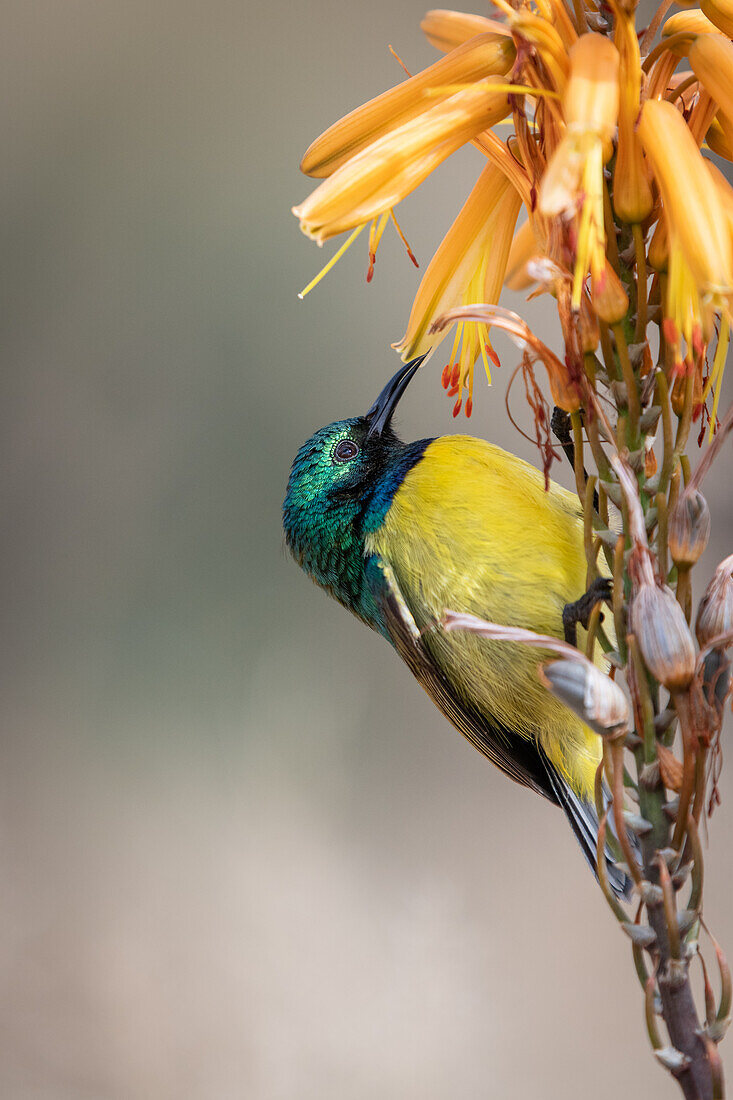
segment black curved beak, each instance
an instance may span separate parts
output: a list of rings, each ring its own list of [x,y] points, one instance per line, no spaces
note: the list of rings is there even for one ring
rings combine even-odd
[[[425,353],[402,366],[382,390],[374,403],[366,414],[366,418],[370,423],[367,438],[376,435],[380,435],[389,424],[399,401],[413,377],[429,353]]]

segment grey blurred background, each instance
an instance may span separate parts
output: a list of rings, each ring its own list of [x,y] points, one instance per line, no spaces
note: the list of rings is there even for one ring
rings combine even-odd
[[[288,209],[310,190],[296,166],[307,143],[339,114],[401,78],[387,42],[415,69],[436,57],[418,34],[422,3],[277,3],[5,0],[0,38],[3,268],[2,498],[5,536],[0,787],[0,1094],[8,1100],[300,1100],[388,1098],[669,1096],[674,1090],[649,1053],[631,958],[559,812],[501,777],[447,725],[388,648],[307,582],[283,551],[279,508],[292,455],[313,429],[334,418],[364,411],[398,361],[387,345],[401,336],[418,278],[395,237],[385,234],[373,284],[367,288],[362,241],[304,303],[295,297],[326,257],[302,237]],[[410,242],[424,264],[471,187],[481,156],[470,149],[448,161],[399,212]],[[708,861],[707,920],[733,950],[729,768]],[[410,388],[400,416],[406,437],[455,431],[436,365]],[[490,392],[479,384],[470,429],[536,460],[505,419],[503,393],[516,353],[497,339],[504,364]],[[717,523],[700,579],[732,548],[728,449],[706,491]]]

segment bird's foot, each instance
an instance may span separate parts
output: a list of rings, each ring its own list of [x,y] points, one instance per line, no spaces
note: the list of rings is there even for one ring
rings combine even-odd
[[[586,630],[592,611],[599,602],[610,600],[612,593],[612,582],[609,578],[598,577],[590,586],[586,593],[575,602],[566,604],[563,610],[563,622],[565,641],[577,649],[577,625],[581,624]]]

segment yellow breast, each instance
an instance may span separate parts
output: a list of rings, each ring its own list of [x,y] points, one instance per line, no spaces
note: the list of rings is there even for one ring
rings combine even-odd
[[[367,549],[390,563],[419,628],[439,620],[445,610],[467,611],[490,620],[563,637],[562,610],[586,591],[586,572],[582,524],[577,498],[553,483],[546,493],[543,476],[534,467],[488,443],[467,436],[447,436],[433,441],[398,489],[381,528],[368,539]],[[462,696],[473,701],[487,717],[525,737],[538,739],[555,766],[579,794],[589,794],[601,749],[599,739],[540,685],[536,668],[544,653],[523,646],[489,641],[467,633],[434,630],[424,636],[434,658]]]

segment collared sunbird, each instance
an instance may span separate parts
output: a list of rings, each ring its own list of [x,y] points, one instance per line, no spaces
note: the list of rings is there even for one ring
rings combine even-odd
[[[537,678],[538,652],[516,643],[488,640],[470,632],[441,630],[440,620],[448,609],[562,638],[564,609],[585,591],[586,571],[581,510],[575,496],[542,476],[532,465],[481,439],[456,434],[403,443],[390,426],[395,408],[423,357],[401,367],[365,415],[337,421],[318,431],[300,448],[292,466],[283,510],[286,539],[293,556],[312,579],[368,625],[386,637],[445,716],[501,771],[562,807],[591,867],[596,870],[598,820],[594,800],[594,781],[602,750],[600,738],[548,691]],[[609,883],[619,895],[628,893],[628,878],[606,853]]]

